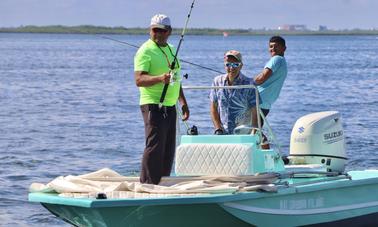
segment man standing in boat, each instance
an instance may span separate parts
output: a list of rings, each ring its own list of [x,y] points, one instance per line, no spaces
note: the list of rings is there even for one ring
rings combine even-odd
[[[286,48],[285,40],[279,36],[272,36],[269,41],[269,50],[271,57],[269,61],[266,64],[262,72],[255,76],[254,83],[257,87],[260,95],[261,105],[260,103],[261,112],[266,116],[267,116],[273,103],[277,100],[281,90],[284,82],[287,76],[287,64],[284,55]],[[253,121],[257,123],[257,114],[258,113],[254,112],[253,117]],[[261,121],[263,125],[263,120],[261,117]]]
[[[215,129],[214,134],[233,134],[233,130],[238,126],[243,125],[251,126],[252,120],[252,112],[254,112],[256,103],[255,96],[255,90],[251,88],[249,89],[212,89],[210,93],[210,108],[211,116]],[[212,86],[226,86],[249,85],[252,83],[251,79],[242,74],[241,71],[243,65],[242,60],[242,56],[240,52],[235,50],[230,50],[225,53],[224,58],[224,63],[226,74],[220,75],[214,78]],[[256,128],[256,125],[252,126]]]
[[[176,50],[172,45],[168,43],[168,39],[172,31],[170,20],[166,15],[158,14],[152,17],[150,27],[150,39],[141,46],[134,57],[134,63],[135,81],[140,91],[140,106],[144,121],[146,145],[142,159],[140,181],[142,183],[158,184],[163,176],[170,176],[175,151],[176,121],[176,104],[179,99],[181,105],[184,121],[189,118],[189,109],[181,86],[180,65],[178,59],[174,69],[170,70],[171,65],[174,60]],[[158,106],[164,85],[170,83],[162,107]]]

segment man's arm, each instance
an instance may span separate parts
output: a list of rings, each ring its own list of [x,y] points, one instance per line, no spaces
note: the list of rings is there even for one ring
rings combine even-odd
[[[147,73],[149,72],[141,71],[135,71],[134,75],[135,77],[135,82],[138,87],[148,87],[154,85],[158,83],[163,83],[168,84],[170,80],[170,74],[168,73],[163,74],[159,76],[152,76]]]
[[[185,121],[188,119],[190,114],[189,109],[184,93],[181,84],[180,86],[179,99],[180,105],[181,103],[182,113],[183,117],[182,120]]]
[[[210,112],[211,116],[214,126],[215,129],[222,129],[222,124],[220,118],[220,116],[217,109],[217,103],[215,102],[211,102],[210,107]]]
[[[255,75],[254,81],[256,85],[259,85],[265,82],[272,74],[272,70],[269,68],[264,68],[264,69],[261,73],[256,76]]]

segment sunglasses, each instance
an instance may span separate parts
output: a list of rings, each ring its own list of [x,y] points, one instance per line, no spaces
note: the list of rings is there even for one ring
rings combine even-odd
[[[237,62],[226,62],[225,65],[226,67],[237,68],[243,63]]]
[[[160,28],[152,28],[152,31],[155,33],[167,33],[168,31],[168,30]]]

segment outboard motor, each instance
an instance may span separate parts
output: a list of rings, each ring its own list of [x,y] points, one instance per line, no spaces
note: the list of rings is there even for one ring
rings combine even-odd
[[[345,151],[345,142],[341,119],[338,111],[327,111],[325,112],[319,112],[306,115],[297,120],[292,130],[290,145],[290,154],[289,156],[290,164],[324,164],[329,172],[344,172],[346,161],[347,159]]]

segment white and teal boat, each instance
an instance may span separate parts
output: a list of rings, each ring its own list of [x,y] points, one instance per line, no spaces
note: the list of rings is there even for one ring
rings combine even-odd
[[[345,152],[345,142],[339,112],[327,111],[307,115],[299,119],[293,127],[290,148],[289,163],[285,165],[279,151],[279,146],[268,150],[263,150],[260,145],[260,132],[253,134],[219,135],[183,135],[177,149],[175,163],[175,176],[163,178],[161,187],[138,184],[138,177],[125,177],[109,170],[105,170],[76,177],[61,177],[44,186],[32,185],[32,191],[29,195],[29,201],[41,203],[44,207],[59,218],[75,226],[253,226],[378,226],[378,170],[351,171],[345,172],[346,157]],[[244,127],[240,132],[249,131]]]

